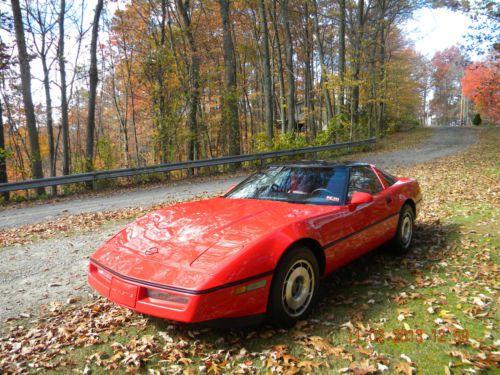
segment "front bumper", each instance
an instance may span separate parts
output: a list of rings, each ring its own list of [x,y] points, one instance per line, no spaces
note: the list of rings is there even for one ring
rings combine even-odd
[[[131,280],[123,275],[119,275],[91,261],[89,265],[88,282],[99,293],[113,302],[134,311],[166,319],[189,323],[196,323],[219,319],[236,318],[252,315],[262,314],[266,312],[269,289],[272,277],[271,273],[264,274],[260,277],[238,283],[231,283],[221,287],[202,291],[181,291],[172,286],[151,285],[147,281]],[[255,285],[257,281],[264,286],[241,293],[242,288],[248,285]]]

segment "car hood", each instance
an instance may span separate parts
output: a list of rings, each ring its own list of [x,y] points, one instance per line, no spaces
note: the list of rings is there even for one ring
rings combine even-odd
[[[95,261],[121,274],[137,278],[148,269],[154,269],[161,265],[172,275],[172,268],[182,273],[182,269],[193,271],[190,266],[207,250],[216,246],[221,257],[231,256],[251,242],[287,224],[324,211],[326,206],[317,206],[274,201],[268,201],[249,199],[232,199],[219,197],[211,199],[174,205],[151,213],[139,218],[127,226],[111,239],[92,256]]]
[[[109,240],[91,256],[93,261],[121,275],[133,278],[189,289],[202,289],[219,281],[213,278],[224,265],[225,261],[229,260],[247,245],[260,239],[286,225],[338,209],[339,207],[298,204],[284,202],[249,199],[232,199],[219,197],[200,201],[179,204],[167,207],[138,218]]]

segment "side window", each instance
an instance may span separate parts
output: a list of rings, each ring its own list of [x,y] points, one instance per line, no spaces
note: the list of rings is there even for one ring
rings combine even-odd
[[[350,198],[355,191],[368,193],[374,195],[378,193],[383,189],[377,177],[373,172],[371,168],[363,166],[364,167],[352,167],[350,175],[348,197]]]

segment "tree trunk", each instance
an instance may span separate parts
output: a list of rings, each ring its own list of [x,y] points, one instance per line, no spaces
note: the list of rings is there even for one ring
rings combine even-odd
[[[124,97],[125,106],[124,110],[121,109],[119,99],[120,95],[117,91],[116,86],[116,80],[115,67],[113,62],[113,55],[110,59],[111,61],[111,74],[111,85],[113,101],[114,106],[116,114],[120,127],[121,142],[123,146],[123,155],[125,160],[121,167],[130,167],[129,162],[129,148],[128,125],[128,89],[125,90],[125,99]]]
[[[306,131],[310,131],[313,139],[316,137],[316,126],[314,121],[313,100],[313,91],[312,84],[313,80],[311,67],[312,51],[312,43],[309,30],[309,18],[310,14],[309,11],[308,4],[307,1],[304,5],[304,58],[304,102],[306,110],[305,115],[305,123]]]
[[[54,25],[51,17],[48,21],[46,15],[40,8],[38,2],[36,8],[32,8],[27,3],[27,12],[28,32],[32,35],[34,47],[40,58],[42,67],[43,77],[42,81],[45,95],[46,120],[48,149],[49,153],[50,176],[56,176],[56,157],[54,141],[53,119],[51,94],[50,85],[50,69],[47,60],[52,43],[50,39],[52,35],[50,31]],[[56,185],[49,188],[51,195],[56,195],[57,191]],[[32,19],[38,27],[38,30],[31,25]]]
[[[344,84],[345,78],[346,52],[345,47],[346,21],[346,0],[340,0],[340,16],[339,39],[339,75],[340,79],[339,100],[339,113],[345,113],[345,82]]]
[[[64,40],[65,35],[64,26],[64,20],[66,12],[65,0],[60,0],[60,9],[58,18],[59,34],[57,53],[60,75],[61,107],[61,119],[62,141],[63,154],[62,165],[62,174],[67,176],[70,172],[70,160],[69,137],[68,105],[67,95],[65,61],[64,54],[65,43]]]
[[[48,138],[49,153],[50,163],[50,175],[55,177],[56,173],[56,157],[54,147],[53,119],[52,110],[52,104],[50,91],[49,74],[49,69],[47,65],[46,54],[42,52],[41,56],[42,68],[44,76],[43,79],[43,84],[45,93],[46,105],[46,118]],[[57,186],[50,186],[50,195],[56,195],[57,191]]]
[[[377,115],[378,119],[377,125],[379,134],[383,133],[385,127],[384,124],[384,117],[385,105],[384,101],[385,97],[385,87],[384,89],[385,81],[385,31],[383,25],[380,30],[380,40],[379,61],[380,65],[378,82],[379,88],[378,96],[379,98],[378,111]]]
[[[29,60],[29,56],[27,52],[25,37],[24,33],[23,20],[19,0],[11,0],[12,9],[14,21],[16,39],[18,50],[22,89],[24,108],[30,144],[30,161],[32,176],[36,179],[43,178],[43,173],[41,156],[39,142],[39,138],[33,104],[31,90],[31,77]],[[37,195],[41,195],[45,193],[45,188],[36,189]]]
[[[263,73],[263,84],[264,98],[265,116],[266,130],[268,142],[268,146],[271,147],[273,143],[274,114],[273,105],[273,97],[272,82],[270,61],[269,42],[269,36],[266,12],[264,0],[259,0],[258,2],[262,41],[261,42]]]
[[[424,87],[422,102],[422,126],[426,126],[427,124],[427,104],[428,90],[427,81]]]
[[[187,160],[195,160],[197,156],[196,152],[197,150],[198,130],[197,117],[197,113],[199,101],[199,93],[200,79],[199,77],[200,61],[193,34],[191,28],[191,19],[188,12],[189,2],[190,1],[176,0],[176,5],[182,19],[183,25],[182,30],[187,40],[190,54],[189,79],[188,110],[188,127]]]
[[[6,161],[6,152],[4,136],[3,121],[3,117],[2,104],[0,100],[0,183],[7,183],[8,181]],[[9,192],[4,192],[0,194],[4,201],[9,201]]]
[[[317,6],[317,0],[313,0],[314,11],[314,32],[316,36],[321,69],[320,76],[320,85],[323,95],[325,103],[326,109],[326,120],[328,125],[333,117],[333,111],[331,99],[328,90],[326,86],[328,81],[328,78],[326,74],[326,69],[325,62],[323,41],[320,34],[319,21]],[[320,113],[321,122],[322,124],[323,118],[322,113]]]
[[[357,23],[355,33],[354,50],[353,73],[352,101],[351,102],[351,115],[350,138],[351,142],[355,136],[356,127],[359,127],[359,80],[361,64],[361,52],[364,22],[364,0],[358,0],[357,19]]]
[[[288,0],[281,0],[281,14],[284,28],[286,65],[286,69],[288,90],[287,101],[288,132],[294,132],[296,128],[295,109],[296,111],[295,96],[295,82],[293,62],[293,44],[290,27],[290,21],[288,13]]]
[[[368,112],[368,127],[369,137],[374,137],[376,133],[375,130],[376,108],[375,103],[377,92],[376,66],[376,55],[377,49],[374,45],[374,47],[370,49],[369,66],[369,71],[370,81],[368,97],[369,97]],[[378,31],[375,36],[376,40],[378,37]]]
[[[99,25],[100,16],[103,6],[103,0],[98,0],[95,10],[92,28],[92,35],[90,49],[91,57],[89,75],[89,90],[88,113],[87,125],[86,144],[86,171],[89,172],[94,169],[94,165],[93,161],[94,157],[94,142],[95,120],[96,100],[96,96],[98,80],[97,59],[97,44]]]
[[[134,88],[132,82],[132,66],[131,68],[132,60],[132,56],[133,54],[131,50],[130,55],[130,60],[128,60],[126,64],[127,70],[127,82],[128,90],[130,97],[130,101],[132,120],[132,124],[135,148],[135,156],[136,166],[140,166],[141,164],[140,156],[139,151],[139,145],[137,131],[136,116],[135,99],[135,95]]]
[[[159,115],[157,115],[157,127],[159,131],[160,162],[164,163],[168,161],[170,154],[170,149],[171,141],[169,125],[167,119],[168,115],[167,111],[166,92],[164,78],[164,68],[163,63],[160,63],[155,74],[157,90],[156,100],[158,108]],[[157,49],[159,45],[160,51],[163,51],[167,41],[166,34],[167,17],[169,17],[167,0],[161,0],[160,40],[155,40]]]
[[[236,61],[229,16],[230,11],[229,6],[229,0],[219,0],[223,31],[223,53],[225,73],[225,92],[223,96],[222,111],[222,118],[223,126],[228,129],[229,155],[237,155],[241,154],[240,137],[239,117],[238,110],[238,101],[236,68]]]
[[[285,100],[285,87],[283,71],[284,71],[283,66],[281,43],[279,37],[279,30],[277,21],[276,10],[276,4],[277,3],[273,2],[273,7],[272,20],[274,31],[275,31],[274,38],[276,42],[276,47],[278,67],[279,89],[279,104],[281,128],[281,132],[283,135],[286,131],[286,113],[285,109],[286,105]]]

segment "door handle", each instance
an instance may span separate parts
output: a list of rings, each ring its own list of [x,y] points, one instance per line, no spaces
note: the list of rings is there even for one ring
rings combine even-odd
[[[388,204],[392,203],[393,199],[390,197],[386,197],[386,203]]]

